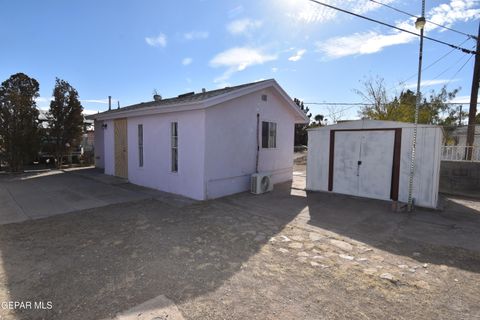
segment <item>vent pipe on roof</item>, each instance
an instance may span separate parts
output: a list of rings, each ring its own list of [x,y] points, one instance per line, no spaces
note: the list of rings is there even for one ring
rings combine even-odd
[[[117,109],[120,109],[120,103],[118,99],[117,102]]]
[[[109,109],[107,110],[111,110],[111,96],[108,96],[108,101]]]
[[[202,88],[202,93],[205,93],[206,91],[206,89],[204,88]]]
[[[155,94],[153,95],[154,101],[161,101],[162,100],[162,96],[158,94]]]

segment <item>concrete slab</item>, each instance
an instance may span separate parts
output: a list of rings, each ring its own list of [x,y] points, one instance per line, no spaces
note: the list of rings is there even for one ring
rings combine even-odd
[[[0,224],[5,224],[19,222],[29,219],[37,219],[59,214],[67,213],[119,203],[135,201],[152,198],[153,195],[137,190],[120,187],[127,184],[123,179],[118,180],[114,177],[108,177],[94,170],[90,170],[81,175],[74,172],[54,171],[38,173],[30,173],[18,175],[1,175],[0,180]]]
[[[125,312],[118,315],[111,320],[184,320],[184,318],[179,310],[175,304],[170,300],[164,296],[160,295],[137,306]]]

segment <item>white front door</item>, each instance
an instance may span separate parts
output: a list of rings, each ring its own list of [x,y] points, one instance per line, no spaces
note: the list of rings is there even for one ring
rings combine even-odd
[[[333,178],[333,191],[340,193],[358,196],[378,199],[389,200],[391,196],[391,188],[395,133],[391,130],[380,130],[376,131],[339,131],[335,132],[335,146]]]

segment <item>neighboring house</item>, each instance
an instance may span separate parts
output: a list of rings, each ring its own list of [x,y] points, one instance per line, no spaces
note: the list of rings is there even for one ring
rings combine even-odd
[[[468,126],[462,126],[454,129],[449,135],[450,139],[453,140],[454,145],[462,146],[466,146],[466,141]],[[480,147],[480,125],[475,125],[475,131],[474,144],[473,144],[476,148]]]
[[[272,182],[276,183],[291,180],[293,163],[294,123],[305,123],[309,120],[274,79],[215,90],[183,94],[177,97],[162,100],[158,95],[154,101],[134,105],[89,116],[87,118],[95,120],[95,154],[96,166],[103,168],[106,174],[127,178],[132,183],[201,200],[210,199],[248,190],[250,186],[250,175],[256,172],[257,162],[259,172],[269,172],[272,176]]]
[[[307,160],[307,190],[326,191],[369,198],[407,202],[408,198],[409,181],[411,164],[411,146],[414,129],[414,124],[391,121],[361,120],[356,120],[318,128],[310,129],[308,139],[309,144]],[[421,124],[418,128],[413,186],[413,196],[416,205],[433,208],[437,207],[439,184],[441,146],[443,139],[443,131],[441,127]]]

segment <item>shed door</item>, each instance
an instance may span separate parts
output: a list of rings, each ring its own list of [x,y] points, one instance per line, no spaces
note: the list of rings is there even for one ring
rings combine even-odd
[[[116,119],[114,122],[114,129],[115,151],[115,175],[124,178],[128,178],[128,155],[127,132],[127,119]]]
[[[392,169],[393,165],[395,133],[389,129],[384,131],[337,131],[335,134],[334,178],[333,189],[334,192],[364,197],[389,200],[391,196],[392,176]]]

